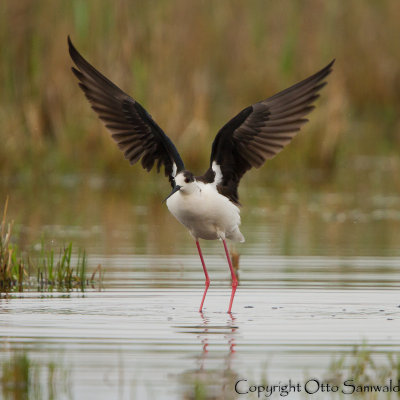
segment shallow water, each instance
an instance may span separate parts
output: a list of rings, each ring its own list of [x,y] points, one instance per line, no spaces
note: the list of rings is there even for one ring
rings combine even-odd
[[[48,196],[39,196],[28,203],[24,194],[16,192],[8,213],[15,218],[21,246],[32,244],[38,247],[44,234],[46,246],[55,248],[70,240],[87,249],[91,270],[100,263],[105,274],[101,288],[90,288],[84,293],[46,293],[26,292],[0,301],[0,362],[4,365],[16,355],[25,354],[31,362],[32,376],[37,381],[28,398],[123,399],[257,398],[256,393],[240,394],[234,392],[236,382],[242,379],[237,391],[246,391],[252,385],[299,383],[302,391],[289,393],[288,399],[304,398],[304,386],[311,378],[332,383],[354,378],[353,363],[361,357],[354,347],[371,355],[376,370],[369,365],[371,380],[378,384],[387,377],[376,372],[391,369],[390,356],[400,352],[400,247],[400,196],[392,192],[367,196],[327,191],[308,193],[255,190],[251,197],[244,195],[242,217],[246,243],[230,247],[239,255],[239,286],[231,315],[226,313],[230,294],[228,269],[221,244],[217,242],[202,242],[211,282],[203,314],[197,311],[201,299],[204,277],[194,244],[187,232],[170,216],[157,195],[144,200],[115,191],[87,188],[79,191],[60,189]],[[319,392],[311,398],[341,398],[337,395]],[[284,397],[275,392],[270,398]]]
[[[88,293],[83,297],[76,294],[68,298],[39,297],[34,294],[27,294],[18,299],[2,301],[0,319],[3,346],[2,359],[19,348],[27,351],[32,359],[43,363],[54,360],[69,372],[69,382],[72,398],[146,398],[175,399],[194,392],[196,384],[203,383],[210,395],[223,393],[230,399],[235,383],[241,379],[248,379],[249,383],[261,385],[265,381],[276,383],[291,380],[303,384],[310,378],[329,379],[329,364],[341,354],[350,354],[356,345],[366,342],[376,358],[376,362],[385,365],[387,354],[399,352],[400,312],[398,290],[278,289],[239,288],[232,317],[225,313],[230,293],[227,288],[213,287],[210,291],[203,314],[196,312],[201,294],[201,289],[136,289]],[[292,393],[294,399],[301,393]],[[353,378],[344,374],[345,379]]]

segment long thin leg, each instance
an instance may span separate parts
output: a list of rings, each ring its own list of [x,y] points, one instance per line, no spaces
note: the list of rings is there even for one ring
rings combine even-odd
[[[201,250],[200,245],[198,240],[196,240],[196,244],[200,258],[202,263],[203,269],[205,276],[206,280],[205,281],[205,288],[204,292],[200,306],[199,312],[202,312],[202,310],[204,302],[210,283],[210,281],[206,267]]]
[[[229,266],[231,274],[232,280],[232,289],[230,301],[229,306],[228,313],[231,313],[231,310],[233,301],[238,283],[232,264],[229,254],[225,239],[223,239],[223,243],[225,251]]]

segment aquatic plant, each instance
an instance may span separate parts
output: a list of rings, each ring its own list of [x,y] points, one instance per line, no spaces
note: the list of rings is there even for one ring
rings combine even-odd
[[[26,399],[34,400],[66,398],[71,398],[70,391],[69,371],[62,366],[53,361],[41,362],[34,361],[25,351],[17,351],[9,356],[0,361],[0,397],[5,400]]]
[[[87,259],[85,250],[78,250],[76,257],[74,255],[72,242],[66,246],[57,250],[52,249],[46,250],[42,240],[40,255],[25,255],[12,240],[13,226],[13,221],[9,222],[7,220],[8,197],[4,205],[3,215],[0,226],[0,292],[9,292],[16,291],[21,292],[27,289],[32,289],[40,291],[69,291],[75,289],[84,291],[89,284],[94,283],[97,273],[101,282],[101,266],[98,266],[89,278],[87,275]]]
[[[373,391],[363,390],[363,388],[370,388],[374,386],[381,386],[388,385],[390,381],[394,382],[393,385],[397,385],[400,378],[400,358],[398,354],[389,353],[385,359],[379,361],[375,358],[376,352],[369,346],[365,343],[359,346],[355,346],[352,352],[333,359],[325,376],[326,381],[333,383],[331,384],[342,385],[347,380],[349,385],[345,390],[357,390],[356,394],[360,397],[368,399],[376,399],[377,393]]]

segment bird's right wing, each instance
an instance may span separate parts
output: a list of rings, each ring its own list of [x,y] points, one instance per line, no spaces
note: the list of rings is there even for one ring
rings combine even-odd
[[[172,187],[175,185],[174,178],[177,172],[184,170],[184,164],[176,148],[172,142],[142,106],[105,77],[83,58],[73,45],[68,36],[69,53],[77,68],[71,68],[79,81],[79,85],[94,110],[110,132],[112,137],[131,164],[136,163],[140,158],[143,168],[150,172],[156,161],[158,173],[162,164],[165,169],[165,175],[169,177]]]

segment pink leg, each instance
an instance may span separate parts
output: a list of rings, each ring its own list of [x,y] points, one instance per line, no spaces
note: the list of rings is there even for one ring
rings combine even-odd
[[[202,312],[202,310],[204,302],[210,283],[210,281],[206,267],[201,250],[200,245],[198,240],[196,240],[196,244],[200,258],[202,263],[203,269],[205,276],[206,279],[205,284],[205,288],[199,311],[200,312]]]
[[[228,248],[227,247],[226,242],[223,238],[223,243],[226,255],[231,273],[232,281],[232,289],[230,301],[229,306],[228,313],[231,313],[231,310],[233,301],[238,283],[231,261],[229,254]]]

